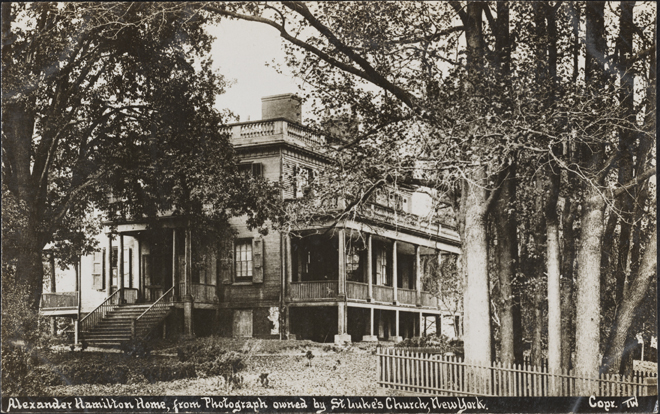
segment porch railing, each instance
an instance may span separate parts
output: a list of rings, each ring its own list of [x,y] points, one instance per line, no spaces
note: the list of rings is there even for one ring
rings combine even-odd
[[[43,293],[41,296],[40,309],[51,309],[72,308],[76,308],[78,305],[78,292],[57,292],[53,293]]]
[[[81,331],[84,332],[91,330],[94,327],[105,317],[105,315],[115,307],[119,297],[120,290],[117,290],[108,297],[98,306],[92,311],[83,318],[81,319],[80,324]]]
[[[290,295],[292,299],[299,299],[303,300],[312,299],[325,299],[336,298],[338,290],[338,281],[320,281],[298,282],[292,282],[290,285]]]
[[[156,326],[152,317],[157,318],[163,317],[173,305],[173,301],[175,288],[173,286],[159,298],[148,308],[132,322],[131,329],[132,338],[140,337],[144,337],[150,333]]]
[[[368,284],[357,282],[350,282],[348,280],[346,284],[347,288],[347,296],[349,299],[353,299],[366,300],[368,297]]]
[[[387,302],[392,303],[394,299],[393,292],[393,288],[391,287],[377,285],[373,285],[373,296],[375,300],[382,302]]]
[[[399,288],[397,290],[397,297],[399,302],[404,304],[415,305],[416,303],[416,297],[417,292],[414,290]]]

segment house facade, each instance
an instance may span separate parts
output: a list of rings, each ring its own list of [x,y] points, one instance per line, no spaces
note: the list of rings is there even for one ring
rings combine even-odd
[[[414,188],[379,191],[361,216],[341,222],[320,222],[301,230],[288,232],[272,231],[265,235],[248,228],[245,218],[235,216],[230,222],[234,235],[219,242],[200,239],[183,217],[161,217],[157,225],[138,222],[110,225],[100,239],[101,248],[95,255],[82,257],[80,269],[80,311],[84,316],[96,312],[105,300],[106,307],[90,326],[109,318],[110,306],[143,306],[135,315],[147,312],[157,304],[167,303],[170,310],[162,319],[153,318],[162,328],[162,333],[208,334],[215,333],[234,337],[295,338],[322,341],[359,341],[394,340],[439,331],[450,337],[461,336],[461,313],[423,289],[423,278],[442,262],[460,254],[460,240],[455,229],[416,214],[425,197]],[[307,184],[329,160],[321,149],[325,140],[301,124],[301,100],[292,93],[262,98],[262,120],[237,123],[226,127],[240,160],[240,169],[245,173],[284,183],[281,196],[286,200],[293,200],[304,195]],[[43,313],[57,316],[57,311],[42,306]],[[129,321],[134,333],[137,323]]]

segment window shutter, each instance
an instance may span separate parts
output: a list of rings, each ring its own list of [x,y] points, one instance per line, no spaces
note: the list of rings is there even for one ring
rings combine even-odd
[[[106,290],[106,274],[107,270],[106,267],[106,250],[104,247],[102,250],[102,265],[101,282],[101,286],[102,290]]]
[[[262,283],[264,270],[263,269],[263,238],[259,237],[252,240],[253,268],[253,283]]]
[[[233,238],[228,238],[221,241],[220,256],[219,270],[220,278],[223,284],[230,284],[232,281],[233,266],[234,252],[234,242]]]
[[[101,290],[102,288],[103,264],[102,260],[103,256],[101,252],[93,252],[93,267],[92,272],[93,282],[92,280],[93,289]]]
[[[253,163],[252,166],[252,173],[255,178],[258,177],[262,177],[263,175],[262,168],[262,164],[260,163]]]

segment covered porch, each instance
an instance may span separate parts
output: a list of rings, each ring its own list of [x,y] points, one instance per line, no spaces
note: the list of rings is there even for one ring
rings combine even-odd
[[[119,303],[153,303],[170,289],[174,287],[173,298],[175,302],[191,301],[200,304],[215,304],[218,300],[216,288],[217,284],[216,257],[215,251],[202,237],[196,238],[183,220],[172,219],[163,221],[158,228],[147,228],[147,224],[120,224],[106,234],[106,247],[102,249],[94,268],[94,285],[105,291],[108,298],[119,289]]]
[[[337,340],[348,340],[349,309],[382,309],[395,315],[400,313],[415,315],[418,321],[424,320],[423,314],[440,315],[438,299],[431,293],[424,290],[424,279],[433,275],[447,255],[460,253],[459,247],[447,245],[444,250],[438,243],[402,234],[374,234],[350,228],[338,228],[329,232],[318,230],[284,237],[286,248],[286,297],[290,307],[328,306],[336,310]],[[374,340],[373,327],[364,338]],[[374,316],[370,314],[370,318],[361,318],[373,324]],[[399,337],[398,330],[392,329],[394,337]],[[393,322],[396,318],[391,320],[393,325],[400,326],[399,322]]]

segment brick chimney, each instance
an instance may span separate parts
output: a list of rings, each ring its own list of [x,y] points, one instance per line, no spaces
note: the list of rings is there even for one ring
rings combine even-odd
[[[284,118],[293,122],[302,123],[301,108],[301,99],[297,96],[291,93],[284,94],[262,97],[262,120],[278,118]]]

